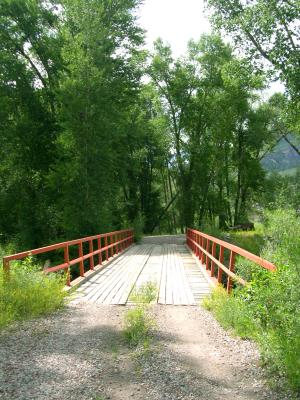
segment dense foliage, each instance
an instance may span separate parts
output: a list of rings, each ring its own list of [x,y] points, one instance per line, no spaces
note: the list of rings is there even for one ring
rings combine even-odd
[[[239,265],[239,269],[252,284],[228,298],[221,292],[212,299],[214,309],[219,319],[242,335],[258,338],[266,360],[289,381],[292,387],[299,389],[299,334],[299,242],[300,172],[287,176],[266,173],[266,155],[284,142],[296,158],[300,156],[298,144],[300,102],[299,1],[253,0],[208,0],[215,32],[188,43],[186,56],[174,59],[170,46],[158,38],[152,55],[143,49],[144,33],[137,23],[136,12],[142,0],[1,0],[0,8],[0,247],[11,243],[18,250],[41,246],[53,242],[134,226],[138,238],[142,232],[170,233],[183,232],[186,227],[221,229],[253,219],[264,221],[266,210],[281,209],[268,217],[267,244],[261,232],[251,233],[251,244],[245,236],[231,231],[226,238],[275,262],[279,268],[275,274],[259,273],[249,265]],[[45,277],[30,263],[25,263],[22,268],[14,267],[9,285],[0,277],[0,325],[59,307],[63,302],[62,283],[59,277]],[[137,309],[128,316],[127,325],[136,332],[148,333],[148,327],[143,312]],[[275,94],[265,102],[261,95],[271,79],[281,79],[286,85],[286,94]],[[226,31],[234,39],[231,45],[224,42],[221,31]]]
[[[169,46],[157,39],[153,55],[143,50],[143,32],[135,19],[140,0],[114,1],[109,0],[77,1],[5,0],[0,3],[0,131],[1,135],[0,158],[0,233],[2,242],[15,242],[19,249],[36,247],[54,241],[92,234],[133,225],[148,233],[183,231],[186,225],[198,227],[209,222],[224,227],[247,221],[251,210],[261,199],[260,193],[266,188],[266,175],[261,165],[261,159],[277,143],[278,136],[287,134],[290,115],[287,110],[291,98],[277,95],[264,104],[258,96],[266,84],[266,74],[246,57],[237,57],[231,47],[217,33],[202,36],[198,42],[190,41],[185,58],[174,59]],[[297,72],[292,69],[290,80]]]
[[[8,279],[0,268],[0,328],[5,326],[14,321],[36,317],[47,314],[62,307],[66,293],[63,289],[65,282],[65,278],[57,274],[46,275],[41,272],[39,266],[34,263],[32,259],[28,258],[19,265],[16,265],[11,269],[9,279]]]
[[[216,28],[223,29],[233,37],[240,50],[242,49],[248,56],[257,69],[268,68],[275,79],[280,78],[286,85],[288,96],[290,100],[287,109],[289,112],[289,127],[299,133],[300,129],[299,109],[300,105],[300,54],[299,50],[300,30],[300,5],[298,0],[285,0],[281,1],[275,0],[249,0],[236,0],[232,1],[222,0],[206,0],[210,8],[213,12],[213,16],[212,20]]]
[[[238,273],[248,280],[249,284],[244,288],[237,288],[230,297],[219,287],[205,303],[208,308],[212,310],[224,327],[233,329],[238,335],[255,339],[259,344],[262,351],[262,358],[270,372],[280,374],[296,391],[300,391],[300,339],[299,335],[300,327],[300,294],[299,289],[300,269],[300,221],[293,210],[279,209],[267,214],[267,226],[265,234],[268,238],[261,253],[265,257],[276,264],[277,269],[274,273],[240,262]]]

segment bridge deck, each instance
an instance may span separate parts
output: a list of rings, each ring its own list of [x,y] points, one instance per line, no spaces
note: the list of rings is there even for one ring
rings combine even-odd
[[[152,241],[146,241],[140,245],[133,246],[100,271],[90,279],[83,283],[76,292],[75,302],[88,302],[101,304],[117,304],[124,305],[130,302],[130,294],[134,288],[138,288],[148,282],[154,282],[158,289],[157,303],[162,304],[185,305],[193,305],[199,303],[200,299],[209,293],[211,286],[198,264],[184,244],[166,243],[158,244]]]

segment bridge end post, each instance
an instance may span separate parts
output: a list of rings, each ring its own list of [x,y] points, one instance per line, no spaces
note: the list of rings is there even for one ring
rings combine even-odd
[[[4,280],[8,281],[10,277],[10,264],[9,260],[5,257],[3,259],[3,266],[4,276]]]

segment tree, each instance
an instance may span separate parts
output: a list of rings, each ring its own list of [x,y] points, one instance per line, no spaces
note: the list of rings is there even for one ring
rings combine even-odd
[[[53,11],[55,7],[55,2],[46,4],[40,1],[30,1],[22,2],[10,0],[4,0],[0,6],[0,52],[1,130],[0,200],[1,214],[0,228],[5,234],[15,236],[24,246],[35,246],[47,236],[49,224],[49,208],[47,204],[45,180],[55,156],[54,143],[58,130],[55,107],[54,94],[57,87],[59,73],[63,67],[62,61],[60,56],[61,38],[59,34],[59,19]]]
[[[230,33],[234,38],[239,49],[248,54],[254,65],[259,69],[264,68],[267,64],[275,77],[279,77],[285,83],[289,94],[293,102],[290,108],[290,123],[293,128],[299,131],[300,83],[300,24],[299,26],[300,5],[298,0],[284,0],[280,1],[274,0],[260,0],[256,1],[252,0],[206,0],[213,13],[212,19],[217,29],[223,29]],[[260,63],[259,59],[264,59],[267,63]]]

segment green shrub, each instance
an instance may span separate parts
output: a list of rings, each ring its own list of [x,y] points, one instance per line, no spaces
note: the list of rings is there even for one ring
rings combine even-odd
[[[243,288],[236,288],[232,295],[228,296],[222,289],[215,290],[209,298],[205,301],[204,305],[213,312],[216,317],[225,328],[229,328],[242,337],[252,337],[257,341],[260,347],[263,360],[269,371],[283,377],[291,388],[300,392],[300,293],[299,289],[300,275],[300,221],[293,210],[280,209],[266,214],[266,243],[261,253],[263,257],[275,263],[277,267],[276,271],[272,273],[261,268],[253,267],[252,263],[237,261],[237,272],[245,278],[250,280],[247,286]]]
[[[32,258],[28,258],[22,262],[13,264],[10,271],[9,279],[5,279],[2,267],[0,270],[0,327],[4,327],[14,320],[19,320],[31,318],[46,314],[57,309],[62,306],[66,293],[63,289],[65,283],[65,279],[62,275],[56,274],[50,274],[46,275],[40,271],[40,267],[35,264]]]
[[[217,286],[208,297],[204,298],[203,303],[202,303],[205,308],[213,313],[216,318],[225,329],[229,329],[235,334],[243,338],[251,338],[255,337],[257,331],[255,325],[252,320],[251,315],[246,304],[242,299],[238,299],[232,295],[228,295],[225,289],[221,286]]]

